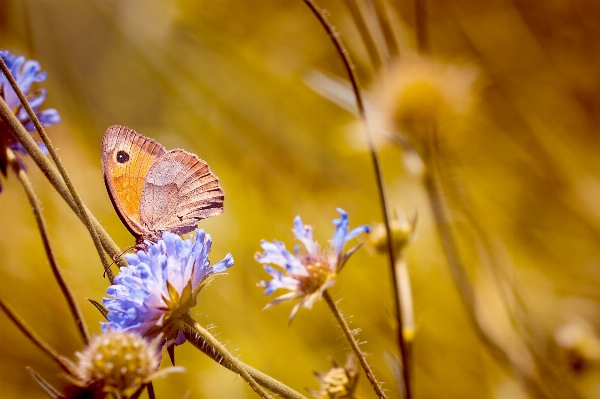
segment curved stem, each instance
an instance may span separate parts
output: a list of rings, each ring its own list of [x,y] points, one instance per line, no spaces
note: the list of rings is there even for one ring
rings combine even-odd
[[[203,327],[188,315],[184,315],[184,319],[185,327],[201,336],[223,359],[224,362],[231,365],[231,370],[240,375],[252,388],[257,394],[264,398],[269,398],[271,397],[256,381],[248,372],[240,361],[236,358],[215,338]]]
[[[21,183],[26,193],[34,214],[41,236],[44,248],[55,278],[67,302],[70,311],[85,345],[89,342],[89,333],[86,325],[83,320],[83,316],[79,307],[76,302],[72,291],[68,285],[60,268],[58,265],[48,237],[48,233],[46,223],[41,211],[39,199],[38,199],[27,175],[17,160],[13,151],[7,147],[6,152],[8,162],[17,178]]]
[[[14,78],[3,60],[0,56],[0,68],[10,83],[13,89],[19,98],[22,104],[47,148],[51,157],[66,185],[68,190],[72,197],[79,214],[82,216],[82,220],[89,232],[104,268],[111,282],[113,282],[113,276],[110,267],[94,225],[91,220],[78,193],[74,187],[70,178],[67,173],[50,140],[39,120],[23,94]]]
[[[393,292],[395,318],[398,326],[397,331],[397,340],[401,356],[403,379],[406,399],[411,399],[411,390],[410,363],[409,354],[403,334],[403,325],[402,308],[399,301],[400,296],[396,273],[395,263],[395,253],[390,222],[387,197],[385,190],[385,184],[381,167],[379,160],[371,135],[359,85],[352,63],[349,56],[333,25],[328,21],[323,12],[312,0],[303,0],[317,18],[325,30],[332,41],[343,63],[349,77],[357,103],[358,112],[363,125],[375,173],[378,190],[379,198],[381,204],[384,224],[386,229],[387,240],[386,241]]]
[[[70,375],[74,375],[73,368],[74,367],[69,360],[65,358],[57,352],[38,335],[27,324],[1,297],[0,300],[0,308],[23,333],[28,338],[39,348],[54,360],[64,371]]]
[[[67,187],[58,171],[39,148],[37,144],[16,117],[13,112],[4,101],[0,101],[0,117],[4,123],[10,130],[21,144],[24,146],[28,153],[56,190],[78,216],[83,221],[82,214],[77,207]],[[84,205],[84,210],[92,222],[101,239],[102,245],[119,266],[127,266],[126,262],[120,257],[121,250]]]
[[[284,384],[270,376],[240,361],[239,362],[240,365],[245,368],[248,373],[262,386],[279,395],[284,398],[295,399],[306,399],[306,397]],[[200,336],[191,331],[185,331],[186,339],[193,345],[219,364],[233,371],[233,365],[226,362],[222,356]]]
[[[347,323],[336,304],[331,297],[328,291],[324,290],[323,296],[333,313],[347,340],[350,344],[360,363],[371,385],[380,399],[387,398],[366,360],[364,353],[361,351],[355,338]]]
[[[503,366],[514,371],[534,396],[540,398],[548,398],[559,397],[553,395],[547,383],[540,381],[538,377],[531,374],[531,371],[520,366],[510,356],[511,350],[496,342],[483,328],[479,322],[476,312],[477,305],[475,293],[464,264],[452,226],[450,214],[445,200],[441,177],[443,167],[438,160],[442,158],[437,135],[437,130],[433,127],[429,142],[423,157],[425,165],[424,183],[434,218],[443,247],[453,278],[465,307],[470,322],[475,332],[493,357]],[[579,397],[575,393],[573,397]]]

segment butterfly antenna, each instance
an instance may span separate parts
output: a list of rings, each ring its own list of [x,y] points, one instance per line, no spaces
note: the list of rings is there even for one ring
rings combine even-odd
[[[136,246],[127,246],[123,251],[118,254],[115,258],[120,258],[126,253],[136,248],[134,247]],[[112,263],[108,266],[109,268],[117,262],[113,259]],[[106,270],[103,274],[103,278],[107,277],[106,276]]]

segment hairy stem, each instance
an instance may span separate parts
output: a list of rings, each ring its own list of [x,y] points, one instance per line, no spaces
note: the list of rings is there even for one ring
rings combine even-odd
[[[32,108],[22,92],[3,59],[0,56],[0,68],[10,83],[13,89],[19,98],[22,104],[47,148],[53,161],[57,168],[72,198],[85,226],[88,230],[106,272],[112,284],[114,277],[110,269],[110,265],[107,260],[100,240],[95,227],[90,218],[78,193],[74,187],[71,180],[57,154],[48,136]]]
[[[381,399],[387,398],[366,360],[364,353],[360,349],[356,340],[345,319],[336,304],[331,297],[327,290],[322,295],[333,313],[347,340],[350,344],[360,363],[370,383],[378,397]]]
[[[284,398],[295,399],[306,399],[306,397],[277,380],[262,372],[240,361],[239,364],[244,367],[249,374],[262,386],[279,395]],[[233,371],[233,365],[226,362],[224,358],[211,346],[201,337],[193,331],[185,331],[186,337],[189,342],[219,364]]]
[[[195,332],[211,346],[223,359],[224,363],[227,363],[231,365],[231,370],[240,375],[252,388],[257,394],[264,398],[269,398],[271,397],[256,381],[248,372],[242,363],[227,350],[217,339],[198,323],[188,315],[184,315],[185,328],[190,330],[187,332]]]
[[[357,77],[348,53],[337,33],[333,25],[328,21],[323,12],[312,0],[303,0],[319,21],[333,43],[343,63],[349,77],[357,103],[358,112],[363,126],[368,144],[375,173],[380,203],[382,208],[383,218],[386,230],[387,239],[386,243],[393,291],[394,307],[395,318],[398,326],[397,331],[397,340],[401,355],[403,378],[406,399],[411,399],[411,390],[410,363],[409,354],[403,334],[403,327],[402,308],[399,302],[400,298],[395,265],[395,252],[393,242],[389,216],[389,207],[385,190],[385,184],[381,167],[379,160],[371,135],[368,123],[365,109]]]
[[[55,278],[67,302],[70,311],[85,345],[89,342],[89,333],[86,325],[84,322],[82,313],[74,298],[73,292],[68,285],[58,264],[50,243],[46,223],[41,211],[40,202],[26,173],[18,162],[14,153],[8,146],[6,149],[8,162],[17,178],[21,183],[26,193],[34,214],[42,240],[45,251]]]

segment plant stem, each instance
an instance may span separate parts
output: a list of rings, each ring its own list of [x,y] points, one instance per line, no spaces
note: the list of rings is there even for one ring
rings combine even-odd
[[[103,249],[102,244],[96,231],[95,227],[90,218],[78,193],[74,187],[70,178],[67,173],[50,140],[39,120],[22,92],[3,59],[0,56],[0,68],[10,83],[13,89],[19,98],[22,104],[47,148],[53,161],[57,168],[73,199],[78,212],[81,216],[83,222],[90,234],[101,261],[108,276],[111,282],[113,282],[113,275]]]
[[[146,385],[146,387],[148,394],[149,399],[156,399],[155,393],[154,389],[153,384],[154,383],[150,382]]]
[[[382,60],[372,36],[366,23],[360,6],[356,0],[345,0],[346,5],[350,13],[363,42],[375,70],[379,70],[382,65]]]
[[[64,395],[49,383],[38,373],[35,370],[28,366],[25,366],[26,369],[38,384],[47,394],[50,398],[57,399],[68,399]]]
[[[83,316],[79,307],[76,302],[72,291],[68,285],[60,268],[56,260],[53,249],[50,244],[46,223],[40,208],[40,202],[26,173],[18,162],[14,153],[11,149],[7,147],[6,152],[8,162],[17,178],[21,183],[26,193],[34,214],[42,240],[45,251],[55,278],[67,302],[70,311],[85,345],[89,342],[89,333],[86,325],[83,320]]]
[[[284,384],[270,376],[240,361],[239,364],[244,367],[249,374],[262,386],[279,395],[285,398],[294,399],[306,399],[306,397]],[[226,362],[222,356],[200,336],[191,331],[185,331],[186,337],[189,342],[219,364],[233,371],[233,365]]]
[[[394,32],[387,14],[386,6],[383,0],[371,0],[370,2],[372,3],[386,43],[388,51],[392,59],[399,57],[399,49]]]
[[[389,261],[389,268],[391,276],[394,304],[394,311],[397,324],[397,340],[401,356],[403,379],[406,399],[411,399],[411,394],[410,360],[403,333],[403,327],[402,308],[399,302],[400,298],[395,265],[395,252],[393,242],[389,216],[387,196],[385,190],[385,184],[381,167],[379,160],[371,135],[364,106],[360,89],[353,65],[347,52],[333,25],[329,22],[321,9],[311,0],[303,0],[319,21],[333,43],[343,63],[349,77],[357,103],[358,112],[363,126],[368,144],[375,173],[380,203],[382,208],[383,219],[386,230],[387,240],[387,250]]]
[[[400,293],[402,296],[400,302],[402,306],[403,324],[403,333],[409,354],[411,353],[411,343],[414,337],[416,328],[415,323],[413,303],[411,283],[407,263],[402,253],[401,252],[396,260],[396,272],[398,279],[398,285],[400,288]]]
[[[223,361],[231,365],[231,369],[242,377],[252,388],[257,394],[264,398],[269,398],[271,397],[256,381],[248,372],[240,361],[236,358],[215,338],[203,327],[188,315],[184,315],[184,319],[185,327],[201,336],[223,359]]]
[[[69,360],[65,358],[57,352],[38,335],[26,323],[1,297],[0,300],[0,308],[23,333],[28,338],[38,347],[49,356],[66,372],[70,375],[74,375],[73,368],[74,367]]]
[[[76,205],[67,187],[59,173],[52,163],[45,156],[36,143],[4,101],[0,101],[0,117],[5,124],[25,148],[31,157],[56,190],[78,216],[82,220],[83,217]],[[115,262],[120,266],[127,266],[126,262],[120,257],[122,251],[84,205],[85,212],[87,213],[100,237],[103,246]]]
[[[345,319],[334,301],[327,290],[324,290],[323,296],[339,324],[346,338],[350,344],[360,363],[371,385],[380,399],[384,399],[387,398],[366,360],[364,353],[360,349],[356,340]]]

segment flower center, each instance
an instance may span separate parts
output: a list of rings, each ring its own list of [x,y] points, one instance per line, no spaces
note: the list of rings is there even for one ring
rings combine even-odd
[[[311,293],[318,291],[327,281],[333,277],[333,273],[331,272],[329,262],[325,260],[312,260],[308,262],[303,262],[308,274],[307,276],[302,276],[298,278],[302,292]]]

